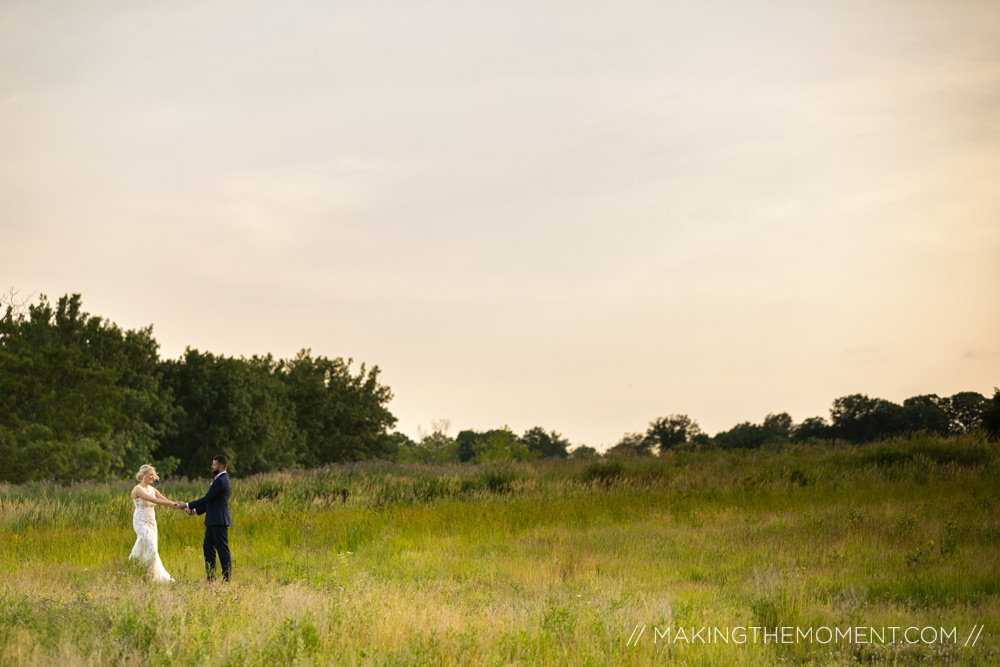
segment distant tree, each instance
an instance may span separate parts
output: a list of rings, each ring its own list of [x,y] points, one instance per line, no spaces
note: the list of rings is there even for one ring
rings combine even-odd
[[[37,304],[10,302],[0,323],[0,479],[14,482],[43,479],[70,481],[125,475],[135,470],[140,462],[151,462],[158,438],[171,418],[169,397],[161,391],[157,372],[157,347],[150,328],[123,332],[117,325],[83,311],[80,294],[62,296],[54,306],[42,295]],[[162,471],[169,473],[172,461],[156,461]]]
[[[446,419],[432,420],[430,433],[418,427],[418,439],[415,443],[407,437],[405,443],[399,438],[399,446],[394,459],[401,463],[442,464],[457,461],[457,440],[449,435],[451,427],[450,421]]]
[[[401,450],[414,447],[417,444],[407,435],[399,431],[395,431],[388,436],[393,441],[392,450],[392,458],[396,459]]]
[[[645,436],[650,448],[658,447],[661,454],[673,448],[690,443],[693,438],[702,432],[698,424],[686,415],[675,414],[659,418],[650,423]]]
[[[855,443],[872,442],[904,434],[909,430],[906,412],[903,407],[883,399],[873,398],[860,394],[836,398],[831,409],[832,432],[834,436]]]
[[[632,457],[638,457],[653,456],[653,443],[643,433],[626,433],[617,444],[607,450],[607,454],[611,456]]]
[[[63,481],[131,476],[141,463],[154,463],[162,476],[177,470],[188,475],[205,474],[214,454],[228,455],[234,470],[244,474],[359,459],[393,457],[400,441],[387,433],[396,421],[386,406],[393,394],[378,381],[379,367],[351,373],[351,360],[314,358],[307,349],[290,361],[277,361],[271,356],[234,359],[189,349],[179,360],[161,361],[151,327],[130,332],[83,311],[80,295],[64,296],[52,305],[44,295],[33,305],[13,292],[0,296],[4,312],[0,320],[0,481],[58,480]]]
[[[420,436],[419,447],[424,453],[422,462],[439,464],[453,461],[457,459],[457,444],[454,438],[449,435],[451,424],[448,419],[439,419],[432,421],[430,434],[418,428],[418,432]]]
[[[690,440],[690,443],[697,448],[706,448],[712,445],[712,438],[707,434],[703,432],[695,434]]]
[[[830,426],[823,417],[812,417],[806,419],[800,424],[793,429],[792,436],[794,441],[799,442],[806,442],[812,440],[823,440],[830,437]]]
[[[505,425],[503,428],[490,430],[483,435],[485,439],[482,450],[478,453],[475,461],[481,463],[515,460],[533,460],[539,457],[538,452],[531,450]]]
[[[585,445],[580,445],[569,452],[568,457],[572,460],[590,460],[598,457],[599,453],[595,448]]]
[[[539,458],[566,458],[568,454],[567,449],[571,443],[555,431],[546,432],[542,427],[535,427],[525,432],[520,441],[531,451],[536,453]]]
[[[987,401],[982,411],[982,418],[981,422],[987,436],[990,441],[995,441],[1000,440],[1000,388],[995,388],[993,397]]]
[[[457,446],[457,457],[459,462],[469,462],[473,460],[482,448],[483,440],[482,435],[472,430],[463,430],[456,436]]]
[[[352,359],[313,357],[310,350],[304,348],[292,359],[272,365],[267,370],[286,386],[288,399],[293,403],[297,428],[302,437],[302,463],[308,467],[367,459],[390,459],[395,455],[396,441],[387,434],[397,420],[386,407],[393,396],[389,388],[379,383],[379,369],[376,365],[369,372],[363,363],[356,375],[351,372]]]
[[[791,416],[785,412],[775,414],[768,414],[763,421],[762,427],[765,433],[765,441],[769,443],[786,441],[790,439],[792,434],[793,421]]]
[[[727,431],[717,434],[713,440],[716,446],[725,449],[752,449],[761,447],[767,441],[767,434],[762,426],[747,421],[736,425]]]
[[[565,458],[565,447],[569,444],[555,431],[547,433],[539,427],[529,430],[522,439],[515,435],[508,426],[502,428],[479,432],[472,430],[462,430],[456,438],[456,459],[462,462],[493,462],[505,460],[532,460],[547,456],[559,457],[560,448]]]
[[[182,358],[162,364],[164,383],[172,392],[182,413],[161,443],[161,452],[180,460],[179,471],[188,476],[206,476],[213,457],[219,454],[227,456],[233,468],[244,475],[296,467],[300,459],[302,437],[295,423],[295,409],[288,395],[288,389],[274,373],[276,362],[270,358],[240,359],[204,353],[188,348]]]
[[[986,397],[976,392],[968,391],[957,393],[945,400],[941,407],[948,416],[950,432],[954,434],[963,434],[971,432],[981,424],[983,417],[983,411],[986,407],[988,401]]]
[[[788,442],[792,434],[792,418],[788,413],[768,414],[761,425],[748,422],[738,424],[729,430],[716,435],[713,440],[715,445],[722,448],[732,448],[749,449],[758,448],[767,444],[778,444]]]
[[[435,464],[444,463],[455,460],[455,441],[445,431],[436,431],[432,433],[425,433],[421,431],[419,440],[415,441],[401,433],[395,433],[391,436],[397,445],[392,458],[400,463],[420,463]]]
[[[457,459],[461,462],[474,462],[481,460],[481,456],[487,448],[489,439],[493,431],[478,432],[478,431],[467,429],[460,432],[456,438],[457,448]]]
[[[950,431],[950,419],[947,412],[948,399],[943,399],[935,394],[930,394],[912,397],[905,400],[903,404],[908,431],[930,433],[944,435]]]

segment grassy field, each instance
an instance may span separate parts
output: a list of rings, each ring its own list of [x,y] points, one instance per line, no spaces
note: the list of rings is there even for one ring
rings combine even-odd
[[[126,559],[132,545],[130,483],[0,486],[0,664],[380,665],[469,664],[711,665],[1000,664],[1000,451],[979,439],[917,439],[864,447],[790,447],[761,451],[675,452],[655,460],[434,467],[364,464],[243,479],[232,470],[234,582],[225,586],[203,582],[201,519],[158,508],[161,558],[177,583],[152,585]],[[203,495],[207,481],[170,480],[159,486],[168,497],[189,500]],[[782,643],[754,627],[813,633],[810,640]],[[853,639],[828,640],[827,632],[849,628]]]

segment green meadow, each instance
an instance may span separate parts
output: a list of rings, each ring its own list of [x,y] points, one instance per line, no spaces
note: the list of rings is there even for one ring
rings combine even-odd
[[[201,518],[158,507],[160,555],[176,584],[152,584],[126,559],[134,541],[129,479],[113,483],[0,485],[0,663],[79,665],[550,665],[1000,665],[1000,453],[995,445],[971,436],[951,439],[919,438],[865,446],[790,446],[752,451],[672,451],[659,458],[431,467],[365,463],[243,478],[232,468],[234,581],[227,585],[203,581]],[[171,499],[191,500],[204,494],[208,481],[172,479],[158,486]]]

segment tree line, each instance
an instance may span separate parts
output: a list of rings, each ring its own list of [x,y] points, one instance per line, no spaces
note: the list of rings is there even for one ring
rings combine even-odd
[[[822,444],[833,442],[861,444],[922,433],[941,436],[964,435],[981,429],[992,440],[1000,439],[1000,392],[998,388],[991,400],[976,392],[961,392],[949,397],[923,395],[906,399],[901,406],[884,399],[855,394],[835,399],[830,411],[831,418],[811,417],[796,425],[788,413],[768,414],[761,423],[744,422],[713,436],[704,433],[696,421],[687,415],[673,414],[652,420],[645,431],[627,433],[603,454],[593,447],[582,444],[570,450],[570,443],[557,432],[534,427],[519,437],[507,427],[481,432],[465,430],[452,437],[448,433],[450,425],[446,419],[435,422],[431,433],[424,434],[416,441],[397,433],[398,460],[417,463],[484,462],[503,460],[532,460],[544,458],[652,457],[675,449],[749,449],[793,443]]]
[[[314,356],[306,349],[287,360],[264,356],[232,358],[188,348],[178,360],[161,360],[151,327],[130,331],[82,310],[80,295],[76,294],[51,303],[43,295],[34,305],[8,303],[0,325],[0,481],[56,480],[62,482],[130,476],[142,463],[153,462],[161,474],[202,475],[214,455],[225,454],[243,474],[395,456],[395,441],[388,431],[397,421],[386,406],[393,397],[389,388],[379,382],[379,367],[352,369],[352,360]]]
[[[126,331],[109,321],[83,312],[80,294],[62,296],[54,305],[43,295],[36,304],[16,303],[9,296],[0,326],[0,481],[19,483],[36,480],[74,481],[129,476],[143,463],[152,462],[161,474],[201,475],[214,454],[225,454],[241,475],[372,459],[425,464],[598,457],[599,451],[584,444],[574,448],[560,433],[537,426],[519,435],[507,427],[484,431],[464,430],[451,437],[449,422],[441,420],[415,440],[391,429],[397,421],[387,407],[393,392],[379,381],[379,367],[351,369],[353,361],[314,355],[306,348],[291,359],[275,359],[272,355],[234,358],[188,348],[178,360],[161,359],[151,327]],[[972,391],[949,396],[925,395],[908,398],[902,405],[857,393],[834,400],[829,419],[814,416],[796,425],[787,413],[768,414],[760,424],[745,422],[710,437],[689,416],[674,414],[652,420],[644,432],[627,433],[605,453],[612,456],[648,456],[678,448],[755,448],[779,443],[872,442],[914,433],[957,435],[981,429],[992,439],[1000,438],[1000,389],[991,399]]]
[[[628,433],[606,453],[613,455],[648,456],[678,448],[750,449],[789,443],[818,444],[832,442],[861,444],[920,434],[951,436],[968,434],[981,429],[990,440],[1000,439],[1000,389],[996,389],[990,399],[976,392],[965,391],[946,398],[931,394],[908,398],[900,405],[884,399],[855,394],[835,399],[830,410],[830,419],[811,417],[796,425],[788,413],[768,414],[761,423],[744,422],[711,437],[704,433],[695,421],[686,415],[671,415],[651,421],[645,432]],[[597,452],[584,451],[582,455],[591,455]]]
[[[547,458],[568,458],[570,442],[556,431],[549,431],[539,426],[529,429],[519,436],[507,426],[484,431],[462,430],[454,438],[449,435],[450,421],[443,419],[433,422],[431,433],[421,433],[419,439],[415,441],[401,433],[394,434],[398,446],[396,460],[402,463],[486,463],[511,460],[526,461]]]

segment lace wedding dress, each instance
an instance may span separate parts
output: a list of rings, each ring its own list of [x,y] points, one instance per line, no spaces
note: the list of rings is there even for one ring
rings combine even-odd
[[[134,498],[133,526],[137,536],[135,544],[129,557],[130,560],[137,560],[148,568],[151,581],[173,582],[171,575],[165,570],[158,553],[158,542],[157,525],[155,515],[155,504],[140,498]]]

